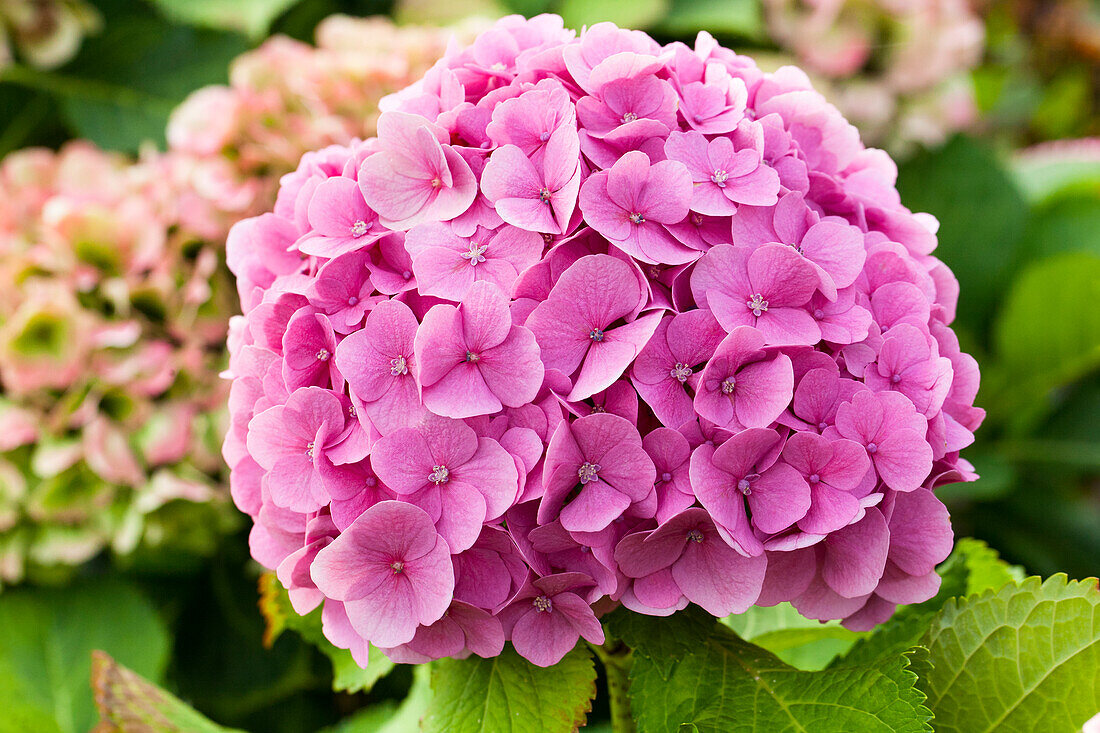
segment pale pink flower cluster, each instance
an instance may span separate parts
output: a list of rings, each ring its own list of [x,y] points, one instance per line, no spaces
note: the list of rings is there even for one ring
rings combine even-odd
[[[217,451],[225,390],[216,376],[224,361],[225,314],[233,311],[231,278],[216,247],[185,234],[177,225],[176,192],[166,185],[157,156],[135,163],[77,141],[59,152],[31,148],[7,156],[0,166],[0,557],[4,558],[0,580],[18,580],[26,559],[33,565],[81,563],[108,545],[124,553],[142,539],[146,516],[174,499],[205,502],[215,497],[220,464]]]
[[[0,69],[17,59],[37,67],[52,68],[62,65],[76,55],[85,36],[98,31],[103,21],[95,7],[83,0],[4,0],[0,5]]]
[[[316,31],[316,47],[279,35],[232,62],[229,86],[208,86],[193,93],[171,116],[167,132],[170,155],[168,172],[186,192],[180,206],[184,225],[206,237],[223,239],[233,221],[271,208],[280,176],[292,170],[305,152],[375,134],[378,100],[420,78],[443,53],[453,30],[410,26],[397,27],[385,18],[359,19],[338,15],[322,20]]]
[[[817,78],[821,79],[830,99],[860,128],[865,138],[898,148],[913,143],[936,144],[952,132],[966,128],[976,122],[977,110],[968,74],[981,60],[985,42],[983,20],[969,0],[764,0],[764,5],[770,33],[776,42]]]
[[[666,615],[694,602],[718,617],[788,600],[806,616],[867,628],[890,617],[896,605],[929,599],[940,583],[934,568],[950,552],[953,531],[934,487],[975,477],[960,454],[984,415],[973,406],[979,371],[951,332],[959,285],[933,252],[937,222],[900,204],[890,157],[861,144],[857,131],[792,67],[768,75],[703,32],[693,48],[599,23],[576,36],[557,16],[505,17],[466,48],[452,47],[420,82],[384,100],[376,139],[311,152],[283,182],[273,211],[234,226],[227,247],[245,314],[230,325],[231,427],[224,445],[236,504],[253,518],[251,553],[279,575],[299,613],[323,606],[325,636],[366,664],[368,644],[401,661],[500,652],[506,639],[536,665],[554,664],[581,638],[601,643],[600,613],[619,604],[640,613]]]

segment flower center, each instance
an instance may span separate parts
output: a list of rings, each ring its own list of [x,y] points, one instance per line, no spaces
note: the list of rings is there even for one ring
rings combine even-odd
[[[752,311],[753,315],[759,317],[764,312],[768,311],[768,301],[763,298],[762,294],[756,292],[746,303],[747,307]]]
[[[731,395],[735,390],[736,384],[736,380],[734,376],[730,375],[723,380],[721,384],[721,392],[725,395]]]
[[[407,270],[403,271],[401,275],[404,280],[409,280],[412,276],[412,275],[411,271]]]
[[[377,484],[377,479],[372,476],[365,479],[365,486],[368,488],[374,488]]]
[[[370,228],[370,224],[369,224],[363,220],[356,220],[352,225],[350,229],[353,236],[357,238],[366,234]]]
[[[755,474],[749,474],[738,481],[737,488],[744,496],[749,496],[752,492],[752,483],[759,478],[759,474],[753,473]]]
[[[823,431],[824,430],[828,427],[828,423],[827,423],[823,421],[819,423],[818,422],[818,426],[819,430]]]
[[[591,413],[605,413],[606,411],[605,406],[597,404],[592,406]]]
[[[601,342],[605,339],[605,334],[603,330],[599,328],[593,328],[588,334],[590,339],[595,342]]]
[[[696,543],[702,543],[704,539],[703,533],[697,529],[692,529],[687,533],[687,537],[689,541]]]
[[[898,384],[901,380],[901,375],[897,374],[895,374],[891,376],[891,383],[896,384]]]
[[[311,458],[314,456],[315,444],[314,442],[309,442],[306,447],[305,455]]]
[[[672,478],[672,474],[668,472],[661,473],[661,481],[665,483],[670,482]]]
[[[549,204],[551,199],[552,193],[548,188],[544,187],[539,191],[539,198],[541,202],[545,204]]]
[[[539,136],[539,140],[542,142],[547,142],[551,135],[551,131],[543,131]]]
[[[627,112],[622,116],[621,120],[623,124],[629,123],[637,120],[638,118],[637,114],[632,112]]]
[[[822,309],[815,309],[813,313],[813,317],[817,320],[821,320],[825,315]]]
[[[399,376],[407,374],[408,372],[406,357],[401,354],[390,361],[391,367],[391,376]]]
[[[389,565],[395,575],[403,572],[404,567],[404,563],[401,561],[395,561]]]
[[[475,266],[480,263],[486,261],[484,253],[487,249],[487,245],[479,245],[474,242],[470,242],[468,252],[460,253],[462,258],[469,260],[471,266]]]
[[[866,449],[869,453],[874,454],[877,452],[878,447],[876,443],[871,442],[866,445]]]
[[[587,483],[598,481],[598,473],[601,469],[600,464],[594,464],[586,461],[578,470],[578,476],[582,485],[589,484]]]
[[[429,481],[437,485],[446,484],[449,480],[449,470],[446,466],[440,465],[435,465],[428,477]]]
[[[637,212],[631,212],[628,218],[631,222],[637,225],[639,225],[645,222],[645,217],[641,213]]]
[[[721,188],[724,188],[728,179],[728,172],[719,169],[714,171],[711,177],[711,181]]]
[[[551,599],[544,595],[540,595],[533,599],[532,604],[535,608],[537,612],[544,612],[549,613],[552,609],[552,603]]]
[[[470,363],[475,363],[480,361],[480,355],[470,351],[466,352],[465,362]]]
[[[683,384],[692,375],[693,371],[688,365],[678,362],[670,371],[670,376]]]
[[[434,188],[439,188],[443,186],[442,181],[440,177],[436,177],[431,180],[431,186]]]
[[[357,305],[359,301],[358,297],[354,296],[352,296],[348,298],[347,303],[349,306],[353,306]]]
[[[331,355],[329,351],[325,348],[321,348],[316,354],[316,358],[320,361],[327,361]]]
[[[809,482],[815,484],[820,482],[820,475],[815,473],[809,476]]]

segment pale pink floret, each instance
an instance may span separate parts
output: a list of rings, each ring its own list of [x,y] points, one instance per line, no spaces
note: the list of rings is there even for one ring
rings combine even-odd
[[[543,524],[559,517],[564,528],[571,531],[596,532],[604,529],[632,505],[643,501],[654,492],[655,467],[644,449],[637,428],[621,417],[609,414],[593,414],[570,423],[561,422],[549,441],[544,468],[543,484],[546,493],[539,507],[538,521]],[[569,495],[579,487],[577,494],[570,499]]]
[[[871,465],[865,450],[859,444],[849,440],[831,440],[810,432],[802,432],[790,436],[785,444],[782,456],[784,461],[800,473],[809,485],[811,494],[811,505],[809,511],[798,523],[799,529],[806,533],[824,535],[846,526],[855,518],[861,509],[859,501],[852,491],[860,486]]]
[[[692,402],[693,394],[699,391],[701,368],[705,366],[726,334],[708,310],[694,310],[662,319],[653,336],[639,354],[631,371],[631,379],[640,396],[650,407],[659,421],[667,427],[675,428],[697,417]]]
[[[386,434],[398,428],[415,425],[425,412],[421,405],[417,381],[418,366],[414,350],[414,340],[418,327],[415,316],[406,304],[394,300],[378,303],[371,311],[362,329],[346,337],[336,349],[335,362],[347,380],[355,402],[381,433]]]
[[[517,652],[536,665],[546,667],[555,664],[573,648],[581,637],[593,644],[603,644],[604,632],[588,603],[576,591],[591,585],[591,579],[580,573],[561,573],[534,579],[520,591],[510,605],[501,611],[500,619]]]
[[[719,245],[707,252],[697,264],[691,276],[691,291],[699,306],[709,308],[728,332],[741,325],[753,326],[761,331],[767,345],[814,345],[821,339],[821,332],[816,322],[805,308],[817,285],[818,277],[812,266],[789,246],[769,244],[754,249],[744,246]]]
[[[457,302],[462,300],[472,285],[479,281],[491,282],[507,294],[511,294],[515,280],[520,274],[539,261],[544,248],[543,238],[537,233],[525,231],[507,224],[494,231],[478,226],[471,237],[459,236],[449,225],[437,223],[420,224],[407,233],[405,245],[413,259],[413,270],[421,293]]]
[[[609,170],[592,174],[581,188],[580,206],[589,225],[627,254],[645,263],[682,264],[698,259],[699,253],[679,242],[667,228],[686,218],[692,194],[692,184],[689,172],[683,164],[672,161],[663,161],[653,164],[645,152],[634,151],[624,154]]]
[[[703,215],[724,216],[736,213],[739,203],[757,206],[771,206],[775,204],[780,187],[779,177],[775,170],[762,163],[763,134],[758,125],[754,127],[747,121],[741,124],[746,128],[742,138],[716,137],[709,141],[699,132],[671,133],[665,145],[664,153],[671,159],[683,163],[688,169],[694,183],[690,209]]]
[[[368,205],[378,213],[381,224],[393,230],[406,230],[418,223],[428,221],[446,221],[460,215],[469,207],[477,193],[477,182],[468,164],[447,142],[446,133],[419,116],[398,112],[385,112],[378,121],[378,140],[381,150],[363,161],[358,176],[359,186]]]
[[[931,470],[932,450],[924,437],[927,424],[926,419],[918,413],[911,402],[900,393],[892,392],[872,393],[867,390],[855,394],[850,402],[843,403],[837,409],[835,426],[827,429],[826,434],[847,438],[863,445],[883,483],[897,491],[912,491],[919,487]]]
[[[691,452],[691,447],[687,439],[679,431],[662,426],[646,434],[643,438],[643,447],[654,463],[656,474],[656,488],[658,505],[655,518],[660,524],[692,505],[695,501],[689,475],[689,463]]]
[[[769,535],[783,531],[805,516],[811,506],[811,493],[807,482],[796,469],[777,459],[783,444],[781,436],[773,430],[753,428],[742,431],[717,447],[705,443],[694,450],[690,464],[691,482],[700,503],[710,514],[724,540],[740,553],[751,556],[763,553],[763,546],[756,532]]]
[[[590,255],[579,259],[562,274],[546,299],[531,312],[526,321],[539,344],[545,368],[556,370],[567,376],[577,373],[567,400],[578,401],[605,389],[619,379],[649,340],[660,321],[660,313],[649,314],[621,325],[614,325],[621,319],[632,316],[641,307],[644,297],[640,283],[631,268],[619,259],[606,255]]]
[[[378,477],[404,500],[418,505],[429,514],[453,552],[462,552],[475,544],[484,522],[499,518],[516,499],[519,487],[517,468],[511,456],[497,441],[481,436],[461,421],[429,415],[416,428],[402,428],[381,438],[372,450],[371,460]]]
[[[298,242],[298,250],[305,254],[330,258],[369,247],[386,232],[378,223],[378,217],[365,202],[359,186],[353,178],[338,177],[325,179],[316,188],[309,202],[307,217],[313,232]]]
[[[746,557],[732,548],[723,540],[706,510],[699,508],[690,508],[664,522],[655,530],[627,535],[616,547],[615,558],[622,572],[630,578],[644,578],[660,573],[668,573],[665,583],[652,583],[648,586],[635,583],[634,594],[642,602],[655,607],[667,607],[677,604],[676,600],[645,592],[670,581],[685,598],[717,617],[744,612],[757,600],[768,563],[764,555]]]
[[[697,384],[693,407],[697,414],[718,426],[730,430],[767,427],[777,420],[790,403],[793,396],[794,379],[791,361],[787,355],[764,346],[765,338],[759,330],[745,326],[738,326],[721,341],[704,370]]]
[[[527,231],[554,234],[565,234],[576,207],[581,175],[578,161],[579,141],[576,130],[563,124],[550,136],[541,160],[538,164],[530,160],[516,145],[506,145],[494,151],[482,174],[482,191],[504,221]]]
[[[459,307],[444,304],[432,306],[415,335],[414,351],[419,368],[418,378],[425,407],[436,414],[456,418],[496,413],[504,406],[519,407],[533,401],[543,381],[544,369],[538,345],[531,331],[522,326],[513,325],[509,313],[507,296],[493,284],[483,281],[472,284]]]
[[[430,518],[421,508],[401,502],[384,501],[368,509],[331,543],[319,552],[311,567],[311,578],[326,596],[342,602],[351,625],[362,638],[379,647],[393,647],[412,641],[419,625],[430,625],[442,617],[451,603],[454,581],[448,545],[436,531]]]

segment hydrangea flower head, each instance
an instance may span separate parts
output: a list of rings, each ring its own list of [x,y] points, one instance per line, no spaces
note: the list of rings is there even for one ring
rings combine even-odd
[[[535,665],[553,665],[579,640],[602,641],[598,615],[619,603],[638,613],[666,615],[694,602],[716,616],[789,600],[806,615],[864,628],[887,619],[896,604],[922,600],[937,592],[934,565],[948,554],[952,534],[946,511],[933,492],[940,482],[974,475],[959,455],[983,417],[973,405],[979,374],[950,331],[957,290],[947,268],[932,256],[934,224],[899,204],[890,159],[863,146],[855,129],[793,68],[767,74],[702,33],[696,45],[668,44],[602,22],[576,35],[553,16],[505,19],[465,48],[455,44],[421,82],[384,100],[379,137],[309,155],[283,185],[275,212],[236,225],[232,260],[245,313],[233,326],[233,431],[226,444],[241,508],[254,518],[253,551],[300,598],[325,604],[328,639],[358,655],[371,643],[398,661],[499,653],[506,640]]]

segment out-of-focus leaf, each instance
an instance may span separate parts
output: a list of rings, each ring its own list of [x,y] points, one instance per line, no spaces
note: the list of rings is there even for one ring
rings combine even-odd
[[[562,0],[554,9],[564,18],[566,27],[579,29],[583,26],[590,26],[603,21],[610,21],[624,28],[645,29],[652,26],[665,17],[669,10],[671,0],[603,0],[597,3],[590,0]]]
[[[1100,195],[1075,196],[1061,195],[1034,210],[1027,226],[1024,241],[1021,247],[1020,259],[1027,261],[1035,260],[1064,252],[1087,252],[1100,256]],[[1100,184],[1100,164],[1098,167],[1096,183]]]
[[[13,589],[0,594],[0,702],[5,698],[5,680],[14,680],[20,691],[21,705],[16,708],[17,716],[27,720],[52,720],[54,725],[43,727],[21,727],[0,711],[0,731],[20,732],[55,729],[64,733],[84,733],[95,723],[96,717],[90,684],[92,650],[105,650],[149,678],[159,679],[163,674],[167,659],[168,635],[163,623],[149,602],[131,586],[115,581],[101,579],[60,589]]]
[[[394,19],[400,23],[435,25],[443,25],[456,22],[472,16],[492,18],[507,14],[503,6],[494,0],[398,0],[393,12]]]
[[[518,655],[509,644],[498,657],[488,659],[472,656],[464,660],[446,659],[433,663],[431,685],[433,694],[422,723],[425,733],[569,733],[583,724],[595,693],[596,674],[591,654],[583,641],[554,666],[546,668],[537,667]]]
[[[228,729],[217,725],[174,696],[116,662],[107,654],[97,650],[92,653],[92,684],[100,717],[95,733],[233,733]]]
[[[379,650],[371,646],[368,665],[365,670],[356,663],[349,651],[335,647],[323,636],[320,606],[304,617],[297,614],[291,605],[286,591],[279,582],[274,573],[266,573],[261,577],[260,586],[261,593],[260,608],[266,620],[265,643],[269,645],[286,629],[291,629],[322,651],[333,663],[333,690],[347,692],[358,692],[369,691],[377,681],[390,672],[394,666]]]
[[[671,9],[655,29],[661,33],[682,38],[691,45],[691,38],[701,30],[718,36],[760,40],[766,35],[761,4],[755,0],[672,0]]]
[[[1096,579],[1069,583],[1064,575],[1056,575],[1042,582],[1037,576],[976,598],[949,601],[935,620],[926,640],[931,666],[919,683],[928,696],[928,706],[935,712],[936,730],[944,733],[991,733],[995,731],[1027,731],[1037,733],[1076,731],[1100,709],[1100,593]]]
[[[369,707],[359,711],[332,728],[330,733],[415,733],[420,731],[420,721],[424,714],[432,697],[430,665],[422,664],[414,667],[412,685],[405,699],[398,705],[389,702]]]
[[[805,618],[789,602],[770,607],[753,607],[744,613],[728,617],[721,620],[742,638],[774,654],[783,661],[801,670],[822,670],[837,656],[844,653],[860,638],[867,634],[850,631],[835,621],[825,623]]]
[[[1057,194],[1066,192],[1100,194],[1100,143],[1093,139],[1083,140],[1058,141],[1027,149],[1016,155],[1012,163],[1012,169],[1016,182],[1032,202],[1040,203]]]
[[[977,336],[986,333],[993,309],[1008,284],[1011,263],[1022,234],[1027,214],[1027,204],[1012,178],[995,155],[974,140],[957,136],[941,149],[917,156],[900,167],[898,186],[904,204],[915,211],[927,211],[940,220],[939,246],[935,254],[950,267],[960,281],[961,291],[958,321]]]
[[[242,32],[255,39],[263,38],[276,18],[299,2],[300,0],[201,0],[149,0],[169,19],[182,23],[222,30],[233,30]]]
[[[1067,384],[1100,365],[1100,269],[1100,256],[1081,253],[1059,255],[1033,264],[1018,277],[1008,295],[995,329],[995,340],[1000,363],[1004,407],[1024,420],[1029,412],[1042,413],[1050,389]]]

